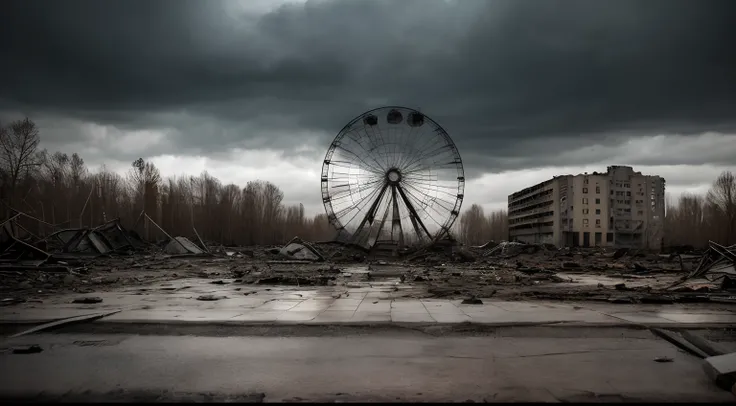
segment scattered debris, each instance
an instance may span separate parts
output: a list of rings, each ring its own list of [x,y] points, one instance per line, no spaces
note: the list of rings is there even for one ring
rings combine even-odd
[[[19,347],[13,348],[12,353],[15,354],[33,354],[42,352],[44,350],[38,345],[29,345],[31,346],[23,347]]]
[[[165,246],[164,250],[167,254],[178,255],[194,254],[197,255],[205,253],[202,249],[195,245],[192,241],[185,237],[179,236],[174,238]]]
[[[667,363],[675,361],[672,358],[664,356],[660,356],[662,357],[658,357],[654,358],[655,363],[656,362],[663,363]]]
[[[469,299],[464,299],[461,303],[461,304],[474,305],[479,305],[483,304],[482,300],[481,300],[477,298],[467,298]]]
[[[651,331],[656,335],[668,341],[676,346],[681,349],[701,358],[707,358],[708,354],[702,351],[702,350],[695,346],[685,339],[678,333],[662,329],[652,328]]]
[[[105,317],[118,313],[120,310],[109,311],[109,312],[84,315],[66,318],[39,325],[15,334],[9,337],[12,338],[27,335],[74,323],[93,321]]]
[[[217,301],[223,299],[227,299],[227,296],[221,295],[208,294],[206,295],[202,295],[196,298],[196,300],[203,301]]]
[[[703,365],[705,372],[716,384],[716,385],[725,390],[730,391],[736,383],[736,352],[727,354],[705,358]]]
[[[736,278],[736,245],[726,247],[709,240],[709,248],[703,255],[696,268],[686,276],[671,286],[672,287],[678,286],[684,282],[692,279],[703,278],[711,282],[724,278],[724,285],[728,286],[731,278]],[[729,278],[727,282],[725,278]]]
[[[324,257],[310,244],[302,240],[298,237],[295,237],[277,252],[282,256],[295,260],[320,261],[324,261]]]
[[[78,297],[80,298],[75,298],[72,302],[72,303],[79,304],[95,304],[103,302],[103,299],[99,297]]]

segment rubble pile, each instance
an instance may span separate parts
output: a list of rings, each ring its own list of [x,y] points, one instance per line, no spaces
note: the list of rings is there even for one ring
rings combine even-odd
[[[557,248],[548,244],[528,244],[516,242],[491,242],[478,246],[464,246],[453,241],[401,251],[398,256],[380,257],[362,247],[341,242],[309,242],[296,237],[282,246],[227,247],[204,243],[195,230],[191,238],[169,235],[144,213],[140,217],[147,219],[168,238],[159,245],[147,242],[116,219],[96,227],[58,229],[41,239],[15,223],[20,213],[0,224],[0,289],[9,304],[35,296],[69,291],[87,293],[129,285],[145,285],[153,282],[182,278],[208,278],[214,283],[232,283],[248,285],[287,285],[299,287],[350,286],[357,284],[388,283],[399,289],[402,283],[412,297],[439,297],[446,298],[491,297],[505,299],[605,300],[615,303],[669,303],[681,301],[719,301],[732,303],[736,280],[736,246],[725,247],[714,242],[700,255],[690,247],[676,250],[669,255],[657,254],[646,250],[591,248]]]

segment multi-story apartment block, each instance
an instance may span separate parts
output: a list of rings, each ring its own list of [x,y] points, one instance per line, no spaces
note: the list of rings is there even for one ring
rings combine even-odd
[[[570,246],[584,246],[660,248],[662,240],[665,203],[665,180],[658,176],[643,175],[627,166],[608,166],[606,173],[599,173],[557,176],[551,179],[512,194],[508,198],[509,240],[533,243],[550,243],[559,247]]]

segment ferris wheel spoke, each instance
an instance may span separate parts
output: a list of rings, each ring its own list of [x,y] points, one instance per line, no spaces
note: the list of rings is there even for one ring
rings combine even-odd
[[[357,205],[357,204],[353,198],[353,194],[361,194],[366,191],[370,190],[371,192],[366,197],[359,199],[359,202],[365,198],[371,195],[372,191],[380,187],[380,182],[376,181],[376,182],[364,185],[359,187],[355,190],[342,190],[336,193],[331,197],[331,201],[339,203],[343,200],[350,198],[353,203]]]
[[[433,192],[442,193],[446,194],[452,197],[456,197],[457,195],[456,190],[457,192],[457,186],[449,186],[439,185],[427,182],[419,182],[413,181],[406,183],[418,187],[423,187]],[[454,193],[449,191],[450,190],[454,191]]]
[[[415,139],[411,146],[407,149],[405,161],[402,163],[402,167],[405,167],[411,162],[418,157],[421,157],[423,150],[429,146],[436,145],[441,145],[442,140],[435,133],[428,137],[427,138]],[[419,135],[422,136],[427,133],[424,132]]]
[[[422,210],[425,216],[424,217],[429,219],[433,222],[438,226],[442,227],[443,225],[440,221],[436,220],[429,212],[426,206]],[[407,195],[411,198],[418,200],[413,194],[410,190],[406,190]]]
[[[379,146],[385,148],[386,143],[383,137],[382,131],[380,129],[378,125],[376,125],[374,126],[369,127],[374,138],[379,138],[379,140],[377,140],[381,143],[376,147],[375,151],[377,151],[382,148],[378,148]],[[385,163],[385,167],[387,168],[389,167],[389,163],[386,159]],[[367,129],[366,131],[365,130],[366,134],[368,133]],[[375,134],[377,133],[378,135]]]
[[[434,161],[436,162],[430,162],[428,166],[426,162],[418,162],[407,168],[402,172],[410,175],[416,173],[420,173],[433,170],[436,171],[445,171],[456,170],[458,162],[454,161],[442,163]]]
[[[385,172],[386,168],[379,162],[375,158],[372,153],[372,149],[366,149],[363,145],[359,140],[364,138],[367,139],[371,139],[371,137],[367,137],[363,136],[368,134],[364,129],[361,130],[357,129],[349,132],[345,135],[348,135],[348,138],[354,141],[365,151],[366,155],[370,157],[376,164],[381,170]],[[351,135],[356,135],[359,137],[356,139],[352,138]],[[359,132],[362,131],[363,133],[362,136]]]
[[[384,183],[380,190],[380,191],[363,218],[355,233],[356,236],[360,236],[365,225],[373,223],[377,209],[383,199],[384,196],[388,187],[388,183]]]
[[[436,203],[442,207],[444,209],[451,211],[452,209],[453,202],[448,201],[440,198],[436,196],[431,196],[425,192],[420,190],[417,188],[411,185],[407,185],[407,187],[412,189],[413,190],[418,194],[428,197],[432,202]],[[447,203],[451,207],[447,207],[445,206],[440,204],[439,202]]]
[[[402,187],[397,187],[397,188],[401,197],[410,213],[410,218],[415,231],[420,238],[423,235],[419,228],[420,225],[422,229],[430,239],[432,238],[431,234],[426,227],[419,216],[416,210],[404,191]]]
[[[419,154],[411,161],[406,165],[409,166],[414,165],[414,164],[428,160],[433,157],[438,156],[445,152],[450,152],[451,150],[449,146],[443,146],[436,149],[423,151]]]
[[[343,147],[338,146],[341,150],[346,152],[354,157],[360,161],[365,167],[365,168],[369,169],[373,172],[378,173],[385,172],[385,170],[380,166],[377,167],[367,163],[366,161],[354,152]]]
[[[406,151],[402,155],[399,165],[400,168],[406,168],[411,161],[415,158],[420,148],[417,148],[417,144],[426,142],[426,139],[423,138],[427,131],[423,131],[418,134],[410,138],[410,143],[406,147]]]

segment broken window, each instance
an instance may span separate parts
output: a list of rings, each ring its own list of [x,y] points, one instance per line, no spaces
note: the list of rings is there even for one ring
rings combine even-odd
[[[613,242],[613,233],[606,233],[606,242]]]
[[[588,204],[588,198],[583,198],[582,201],[583,204]]]
[[[601,220],[600,219],[596,219],[595,222],[596,228],[600,228],[601,224]]]
[[[643,210],[640,210],[636,213],[639,215],[643,215],[644,214]]]
[[[587,219],[583,219],[583,226],[588,226],[589,220]]]
[[[583,193],[586,194],[588,193],[588,188],[586,187],[583,188]]]
[[[599,194],[600,192],[600,187],[598,186],[596,186],[596,193]]]
[[[585,208],[583,210],[583,214],[587,214],[589,213],[589,209]]]

